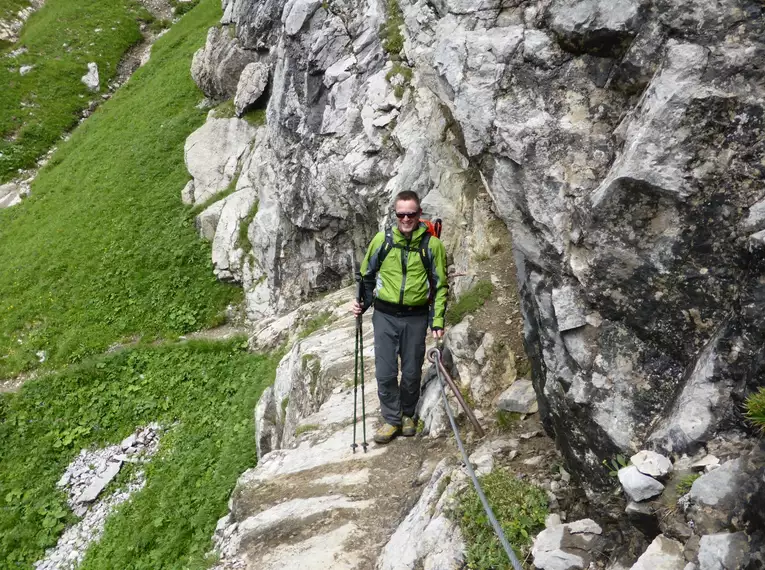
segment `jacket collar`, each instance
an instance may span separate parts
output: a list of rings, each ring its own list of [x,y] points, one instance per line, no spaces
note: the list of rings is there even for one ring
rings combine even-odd
[[[414,229],[412,233],[411,242],[418,242],[427,230],[425,224],[420,222],[418,226]],[[396,224],[392,226],[393,237],[395,242],[404,242],[408,239],[401,233]]]

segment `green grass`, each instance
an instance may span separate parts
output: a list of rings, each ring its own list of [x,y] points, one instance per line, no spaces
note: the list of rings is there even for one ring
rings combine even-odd
[[[547,497],[543,490],[515,477],[512,473],[502,469],[497,469],[479,480],[489,503],[507,538],[519,559],[523,560],[531,542],[533,535],[544,527],[544,521],[548,511]],[[510,569],[511,565],[490,524],[474,488],[470,486],[459,498],[459,504],[455,513],[462,530],[466,543],[467,567],[472,570],[501,570]]]
[[[381,26],[379,33],[384,51],[389,54],[392,60],[396,60],[400,58],[400,54],[404,46],[404,37],[401,28],[404,24],[404,18],[398,0],[387,0],[386,5],[386,20]]]
[[[694,473],[685,476],[680,479],[676,486],[676,491],[678,496],[682,496],[690,492],[693,482],[702,476],[698,473]]]
[[[277,360],[245,353],[246,340],[238,339],[225,342],[199,342],[153,347],[139,347],[92,360],[26,384],[20,393],[0,398],[0,557],[1,568],[29,568],[56,540],[66,523],[73,520],[62,493],[54,486],[66,466],[82,448],[117,443],[137,427],[157,420],[169,429],[161,441],[160,452],[147,467],[147,486],[110,518],[102,540],[88,551],[83,570],[181,568],[200,560],[211,547],[210,541],[217,519],[226,513],[228,498],[238,476],[256,461],[251,413],[264,387],[273,380]]]
[[[204,122],[206,111],[194,108],[202,96],[189,75],[191,56],[204,43],[208,27],[220,19],[220,4],[215,0],[206,0],[155,43],[150,61],[64,143],[35,181],[31,197],[18,206],[0,212],[0,352],[0,379],[38,366],[37,351],[47,350],[46,366],[53,367],[74,363],[123,339],[170,337],[216,323],[225,305],[241,300],[241,288],[219,284],[212,274],[209,245],[199,239],[188,216],[189,207],[181,205],[180,192],[189,177],[183,162],[183,146],[187,136]],[[98,6],[107,12],[108,1]]]
[[[765,388],[760,388],[757,392],[751,395],[745,402],[746,416],[751,423],[758,428],[765,431]]]
[[[27,0],[3,0],[0,3],[0,19],[15,19],[15,18],[19,11],[29,6],[30,2]]]
[[[447,308],[446,321],[452,326],[458,324],[467,315],[475,311],[482,306],[490,298],[493,291],[493,286],[491,282],[487,280],[482,280],[477,283],[467,291],[454,303]]]
[[[62,134],[76,125],[80,112],[87,107],[91,99],[100,99],[100,94],[90,94],[80,78],[88,71],[87,62],[97,62],[102,92],[109,81],[115,76],[119,60],[129,47],[141,39],[138,20],[151,21],[151,15],[134,0],[49,0],[40,10],[32,15],[25,25],[17,44],[0,50],[0,86],[0,168],[0,183],[12,179],[19,169],[32,168],[38,158],[59,141]],[[19,47],[26,48],[26,53],[7,59],[7,52]],[[23,65],[34,65],[33,69],[22,77],[17,70]]]
[[[315,332],[331,323],[333,319],[332,313],[328,312],[322,312],[308,319],[303,325],[302,329],[298,335],[298,339],[303,339],[309,336]]]

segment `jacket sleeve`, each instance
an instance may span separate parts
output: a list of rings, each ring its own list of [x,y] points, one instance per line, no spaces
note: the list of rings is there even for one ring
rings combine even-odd
[[[374,300],[374,292],[376,285],[376,280],[380,262],[379,258],[385,239],[384,232],[379,232],[375,236],[370,244],[360,269],[362,286],[361,287],[361,297],[360,301],[365,312],[368,309]]]
[[[445,325],[445,315],[447,307],[448,286],[447,275],[447,264],[445,247],[439,239],[432,237],[429,241],[429,246],[432,256],[432,273],[433,285],[435,289],[434,299],[431,308],[431,316],[430,323],[431,329],[443,329]]]

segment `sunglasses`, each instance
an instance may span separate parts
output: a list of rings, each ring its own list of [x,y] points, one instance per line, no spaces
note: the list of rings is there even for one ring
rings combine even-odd
[[[417,218],[419,216],[419,212],[395,212],[396,217],[399,219],[405,219],[403,218],[413,219]]]

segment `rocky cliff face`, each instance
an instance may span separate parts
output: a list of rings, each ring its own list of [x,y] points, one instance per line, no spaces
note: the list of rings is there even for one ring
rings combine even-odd
[[[475,195],[486,191],[514,237],[527,341],[542,416],[574,470],[591,485],[609,484],[602,460],[648,446],[677,456],[694,452],[718,434],[744,429],[740,405],[745,394],[764,382],[765,214],[763,111],[765,104],[763,5],[753,0],[389,0],[224,0],[223,31],[214,31],[194,64],[200,85],[211,97],[236,96],[240,115],[254,106],[266,107],[267,124],[254,129],[235,117],[219,130],[224,140],[243,142],[211,145],[237,149],[217,158],[203,154],[213,177],[196,174],[185,196],[199,203],[235,184],[236,191],[202,213],[219,276],[243,282],[251,320],[277,315],[321,291],[334,288],[350,274],[351,257],[386,219],[391,197],[401,189],[414,189],[424,196],[425,210],[446,219],[448,245],[457,270],[466,268],[484,240],[482,228],[490,214],[476,208]],[[402,21],[403,49],[379,34]]]

